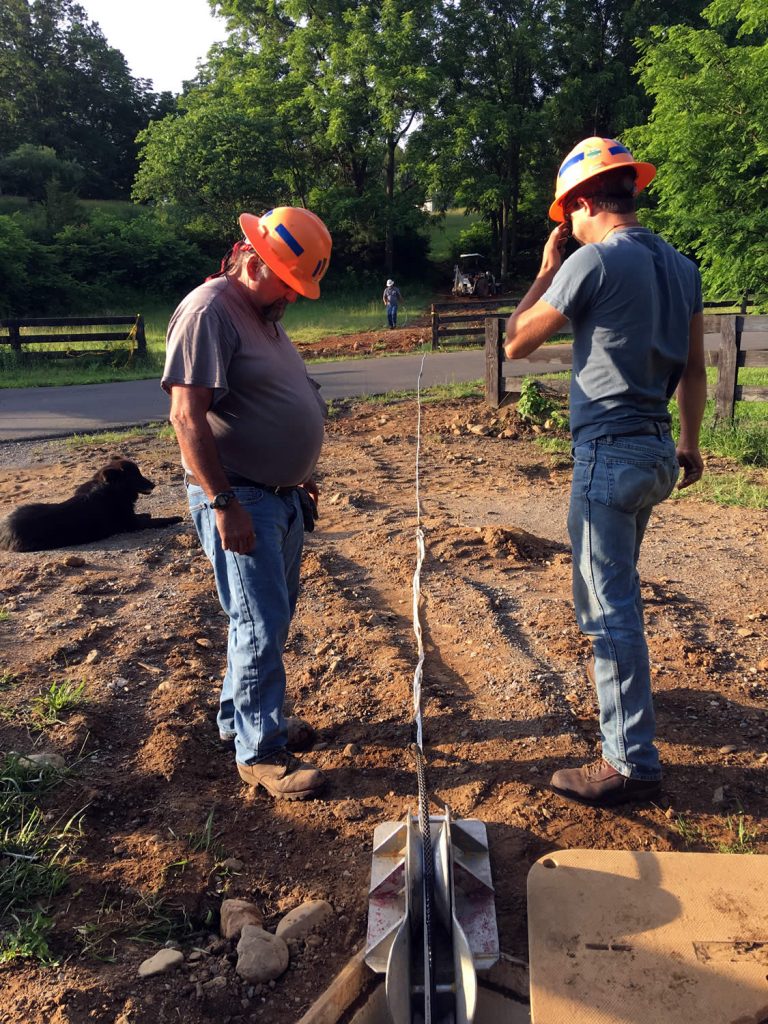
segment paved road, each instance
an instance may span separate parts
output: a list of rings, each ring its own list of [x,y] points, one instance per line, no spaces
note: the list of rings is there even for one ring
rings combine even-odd
[[[168,399],[156,379],[151,380],[46,388],[0,389],[0,441],[28,440],[113,429],[159,421],[167,418],[169,405]],[[308,372],[321,383],[324,399],[331,399],[415,389],[422,355],[407,355],[394,357],[343,361],[311,364]],[[480,349],[466,352],[428,354],[425,361],[422,387],[482,378],[484,372],[484,353]]]

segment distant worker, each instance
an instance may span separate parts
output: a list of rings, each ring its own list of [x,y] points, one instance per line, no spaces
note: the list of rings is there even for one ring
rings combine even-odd
[[[303,208],[279,207],[260,217],[245,213],[239,219],[245,239],[236,243],[222,262],[221,271],[188,294],[171,317],[162,385],[171,395],[171,419],[180,448],[191,514],[203,547],[213,567],[220,603],[230,622],[226,664],[217,723],[222,744],[234,745],[239,776],[251,786],[262,786],[275,798],[299,799],[316,795],[325,781],[321,771],[295,758],[288,748],[305,748],[314,733],[305,721],[284,716],[286,680],[282,653],[297,600],[304,527],[312,529],[317,489],[312,477],[324,435],[324,405],[303,361],[279,321],[298,295],[317,300],[331,254],[331,237],[320,218]]]
[[[635,161],[629,151],[615,140],[593,137],[578,144],[560,165],[550,217],[559,223],[547,240],[538,277],[507,323],[505,354],[510,358],[524,358],[571,321],[573,332],[570,422],[575,463],[568,520],[572,550],[574,606],[580,629],[592,642],[593,660],[586,674],[595,681],[600,710],[602,758],[582,767],[555,771],[550,785],[562,795],[591,805],[610,806],[632,800],[650,800],[659,794],[662,773],[655,739],[655,721],[637,561],[652,508],[671,494],[682,468],[681,489],[700,480],[704,468],[698,442],[706,397],[701,284],[697,266],[636,220],[636,196],[656,176],[654,165]],[[674,446],[668,404],[676,390],[680,416],[680,437]],[[563,262],[563,251],[571,233],[583,247]]]
[[[396,328],[397,322],[398,305],[402,300],[402,296],[393,279],[388,279],[386,283],[386,287],[383,293],[383,302],[386,307],[388,325],[390,330]]]

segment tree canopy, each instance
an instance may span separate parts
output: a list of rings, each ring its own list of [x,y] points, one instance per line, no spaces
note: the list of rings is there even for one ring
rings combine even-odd
[[[716,0],[703,13],[710,27],[698,30],[683,26],[655,30],[642,48],[639,79],[655,102],[648,123],[627,133],[628,140],[646,158],[658,164],[659,173],[651,188],[658,202],[649,219],[674,243],[697,258],[709,296],[733,297],[748,289],[765,297],[768,272],[768,116],[768,10],[762,0]]]
[[[172,105],[170,94],[156,95],[147,80],[132,78],[122,52],[109,45],[97,24],[90,21],[84,9],[72,0],[4,0],[0,8],[0,157],[7,157],[22,146],[51,148],[61,161],[77,164],[82,170],[80,188],[85,196],[127,195],[136,170],[136,135],[152,116],[162,116]],[[0,178],[0,187],[7,192],[8,186]]]

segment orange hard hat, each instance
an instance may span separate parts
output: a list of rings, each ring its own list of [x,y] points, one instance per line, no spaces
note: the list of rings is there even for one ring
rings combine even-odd
[[[258,217],[247,212],[240,215],[239,222],[247,240],[269,268],[283,281],[306,298],[317,299],[320,293],[319,283],[328,269],[332,244],[331,236],[322,220],[309,210],[299,207],[277,207]]]
[[[566,220],[563,207],[568,197],[578,186],[602,173],[622,167],[633,167],[636,173],[635,195],[640,192],[655,178],[656,168],[651,164],[634,160],[630,151],[620,143],[615,140],[598,137],[590,137],[577,144],[567,155],[560,166],[556,181],[555,198],[549,209],[549,218],[559,222]]]

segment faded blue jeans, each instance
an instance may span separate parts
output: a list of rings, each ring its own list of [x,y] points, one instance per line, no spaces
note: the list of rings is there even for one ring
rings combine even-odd
[[[658,435],[606,436],[573,447],[575,462],[568,521],[573,557],[573,594],[578,627],[592,640],[604,759],[622,775],[641,780],[661,779],[659,756],[654,744],[655,722],[637,562],[642,541],[653,507],[670,496],[680,473],[674,443],[669,432]]]
[[[394,304],[388,304],[386,307],[387,319],[389,327],[392,328],[396,327],[398,310],[398,306],[395,302]]]
[[[199,486],[187,484],[189,507],[203,548],[212,564],[220,603],[229,620],[226,674],[223,681],[217,722],[222,738],[235,737],[236,761],[246,764],[253,763],[284,747],[287,736],[283,708],[286,686],[283,652],[298,595],[304,526],[298,496],[295,490],[276,495],[255,487],[233,487],[238,500],[251,514],[255,536],[254,548],[246,556],[223,550],[216,526],[215,512],[209,508],[206,494]]]

